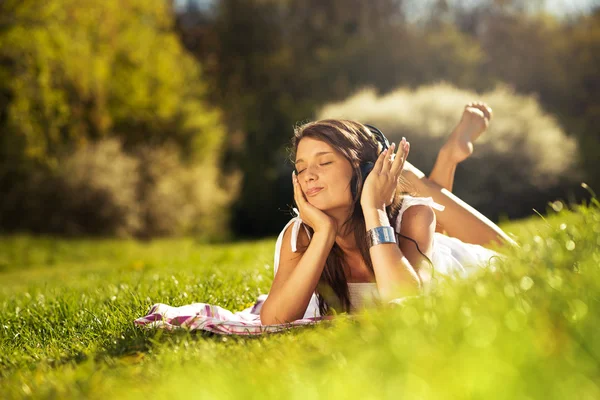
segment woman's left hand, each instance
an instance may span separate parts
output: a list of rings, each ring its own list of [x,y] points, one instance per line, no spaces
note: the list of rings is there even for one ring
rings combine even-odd
[[[410,145],[404,137],[398,146],[397,152],[394,157],[395,144],[385,151],[380,154],[372,170],[367,177],[364,183],[360,201],[363,210],[372,209],[383,209],[392,203],[394,198],[404,164],[407,158],[410,149]]]

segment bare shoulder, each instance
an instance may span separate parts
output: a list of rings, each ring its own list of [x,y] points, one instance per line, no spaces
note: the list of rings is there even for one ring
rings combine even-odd
[[[301,258],[309,244],[310,240],[304,226],[301,226],[298,232],[296,243],[296,253],[292,249],[292,241],[294,224],[290,224],[285,231],[282,241],[280,259],[280,268],[290,264],[290,260],[294,266],[300,258]]]
[[[418,241],[424,240],[427,241],[431,237],[435,231],[436,219],[434,210],[428,205],[415,205],[406,209],[402,216],[402,220],[400,229],[400,233],[410,237]]]
[[[429,265],[423,256],[424,255],[431,260],[433,253],[433,242],[436,225],[436,218],[433,209],[428,205],[419,204],[407,208],[402,216],[399,241],[399,246],[402,251],[419,276],[422,281],[427,281],[431,276],[428,269]]]

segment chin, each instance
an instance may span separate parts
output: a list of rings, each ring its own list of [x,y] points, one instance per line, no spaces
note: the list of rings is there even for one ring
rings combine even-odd
[[[310,202],[311,205],[327,214],[328,214],[328,211],[332,211],[342,209],[346,209],[352,206],[352,203],[336,203],[321,201],[313,201],[315,202]]]
[[[325,212],[328,208],[329,208],[325,202],[319,201],[315,199],[316,200],[310,200],[308,201],[311,205],[320,210]]]

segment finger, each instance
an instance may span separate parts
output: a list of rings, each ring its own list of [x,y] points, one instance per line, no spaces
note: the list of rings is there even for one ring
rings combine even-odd
[[[378,157],[375,164],[373,168],[373,172],[380,174],[382,169],[383,163],[388,151],[388,149],[387,149],[383,151],[382,151]]]
[[[405,158],[404,154],[405,148],[406,142],[407,144],[405,137],[403,137],[400,143],[399,143],[397,152],[393,163],[391,167],[391,172],[394,174],[398,174],[400,170],[401,172],[403,162]]]
[[[394,170],[394,177],[398,180],[399,180],[410,150],[410,142],[406,141],[403,146],[403,151],[401,158],[399,165],[398,170]]]
[[[388,150],[384,158],[382,169],[382,173],[388,173],[391,169],[393,164],[394,156],[395,156],[394,151],[396,147],[395,143],[392,143],[392,144]]]
[[[488,121],[489,119],[490,121],[493,117],[493,112],[492,108],[484,104],[484,109],[486,110],[487,114]]]
[[[304,201],[305,201],[299,182],[297,177],[294,172],[293,177],[294,198],[294,199],[299,208],[304,205]]]
[[[403,161],[402,159],[402,163],[403,165],[406,161],[408,157],[410,150],[410,143],[407,141],[405,145],[404,154]]]
[[[479,109],[483,112],[484,116],[488,121],[491,120],[492,116],[492,109],[484,102],[478,102],[477,105]]]

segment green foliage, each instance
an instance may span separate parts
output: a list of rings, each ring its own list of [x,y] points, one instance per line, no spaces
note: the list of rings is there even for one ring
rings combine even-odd
[[[141,146],[157,148],[170,142],[177,150],[178,159],[170,161],[170,181],[187,181],[186,187],[190,187],[202,168],[207,172],[201,176],[203,190],[202,214],[185,212],[179,215],[192,219],[188,223],[210,229],[214,233],[228,221],[224,207],[231,195],[223,196],[218,168],[222,152],[224,131],[219,110],[207,106],[205,84],[198,64],[182,47],[173,30],[171,1],[150,2],[138,0],[81,1],[67,0],[9,0],[0,5],[2,28],[0,35],[0,90],[6,100],[0,103],[0,131],[0,187],[10,200],[0,210],[0,220],[5,229],[57,230],[33,225],[21,224],[12,217],[16,211],[29,212],[14,205],[27,203],[26,199],[38,195],[42,188],[36,192],[32,176],[43,174],[42,181],[55,179],[54,174],[67,183],[68,197],[78,195],[69,188],[86,182],[72,183],[79,177],[65,176],[97,172],[72,170],[86,167],[86,162],[97,162],[84,160],[88,144],[107,138],[117,138],[127,153],[134,154]],[[126,220],[107,225],[87,226],[90,233],[116,233],[137,231],[140,223],[132,210]],[[100,171],[109,186],[130,193],[135,187],[127,189],[119,182],[117,166],[110,167],[108,158],[103,164],[109,170]],[[164,207],[178,205],[183,209],[197,207],[192,203],[197,199],[183,193],[170,193],[171,199]],[[177,218],[168,230],[141,225],[145,234],[187,232]],[[108,197],[128,197],[127,208],[145,208],[134,203],[138,197],[113,191]],[[188,169],[197,171],[195,176],[175,177]],[[88,204],[86,213],[104,213]],[[50,197],[63,197],[67,194],[48,191]],[[67,226],[77,221],[64,221],[63,232],[70,232]],[[62,207],[58,204],[49,204],[48,212]],[[78,220],[76,215],[63,215],[68,220]],[[96,220],[108,219],[107,215],[95,215]],[[131,167],[120,173],[133,174]],[[210,218],[208,210],[212,205],[214,209]],[[137,181],[131,175],[124,180]],[[83,197],[74,202],[86,203]],[[208,196],[210,192],[216,193],[213,199]],[[194,218],[207,219],[198,223]],[[158,187],[146,191],[161,191]],[[120,224],[126,228],[114,228]]]
[[[3,70],[3,75],[11,79],[2,81],[13,98],[8,107],[8,125],[13,135],[25,138],[24,156],[46,162],[55,161],[62,147],[70,148],[83,141],[114,135],[122,137],[129,144],[162,142],[169,138],[187,146],[194,143],[193,136],[199,134],[218,137],[219,127],[211,128],[217,122],[216,115],[206,111],[201,102],[204,90],[197,65],[181,48],[171,26],[169,2],[163,1],[152,4],[138,0],[118,1],[89,1],[54,0],[46,1],[8,2],[4,7],[15,19],[0,37],[0,50],[11,61]],[[191,147],[197,157],[202,158],[218,147],[219,141],[213,138],[208,149]]]
[[[479,397],[498,399],[531,398],[562,399],[576,394],[585,400],[599,397],[600,347],[596,338],[599,325],[600,279],[600,202],[576,207],[573,213],[556,201],[549,216],[506,225],[504,230],[516,234],[521,248],[505,249],[507,261],[464,280],[442,283],[429,296],[414,299],[397,308],[366,311],[355,316],[339,315],[330,323],[257,338],[231,337],[135,329],[131,320],[144,314],[155,301],[178,305],[201,301],[240,311],[271,286],[273,240],[223,245],[200,245],[188,239],[154,241],[149,244],[126,240],[71,241],[23,236],[4,237],[0,241],[0,276],[4,284],[0,289],[0,388],[5,398],[116,397],[189,398],[190,392],[200,398],[319,398],[467,398]]]

